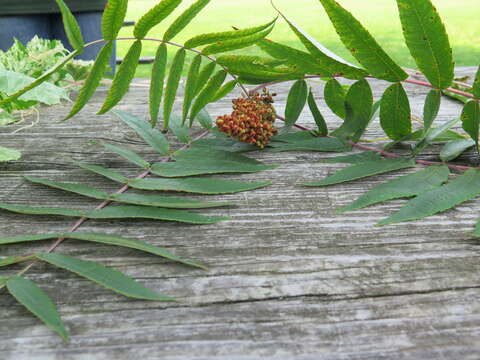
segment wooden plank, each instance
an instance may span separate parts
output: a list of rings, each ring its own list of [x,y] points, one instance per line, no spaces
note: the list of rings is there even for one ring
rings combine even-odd
[[[467,235],[479,215],[480,202],[476,200],[425,220],[379,228],[372,225],[398,208],[404,201],[395,201],[339,216],[333,210],[348,203],[369,188],[393,176],[383,176],[325,188],[301,188],[295,183],[316,180],[338,169],[343,165],[314,163],[320,159],[334,155],[310,152],[262,153],[251,154],[264,162],[282,164],[281,168],[257,174],[232,175],[225,177],[246,180],[273,180],[272,186],[247,193],[214,197],[189,196],[200,199],[238,201],[237,207],[205,210],[201,213],[232,216],[232,221],[208,226],[188,226],[165,222],[139,221],[92,221],[85,224],[82,230],[114,233],[144,240],[165,247],[178,254],[210,265],[209,271],[194,270],[131,250],[68,240],[58,251],[114,266],[160,292],[178,297],[183,302],[175,304],[129,300],[65,272],[43,264],[37,265],[27,274],[55,299],[72,335],[72,342],[66,344],[3,292],[0,297],[0,359],[127,359],[139,357],[147,359],[424,359],[477,359],[480,348],[480,291],[478,242]],[[80,115],[66,123],[57,123],[68,110],[69,105],[42,109],[41,124],[13,135],[14,127],[0,128],[0,144],[25,150],[22,161],[1,165],[0,182],[0,200],[22,204],[92,208],[97,202],[27,183],[20,178],[25,175],[43,177],[59,181],[75,181],[114,191],[118,185],[73,167],[60,156],[65,156],[110,167],[130,176],[140,171],[99,147],[87,145],[90,139],[106,139],[130,146],[151,161],[158,161],[158,156],[135,137],[133,133],[111,115],[93,116],[102,99],[99,95]],[[58,217],[33,217],[0,212],[0,234],[10,236],[28,233],[65,231],[72,222]],[[134,86],[119,108],[146,117],[148,113],[145,88]],[[49,242],[1,247],[0,254],[6,256],[45,250]],[[419,115],[427,90],[407,85],[414,111]],[[458,116],[461,106],[454,101],[444,100],[439,122]],[[323,105],[321,83],[312,82],[316,95],[330,125],[340,123]],[[213,116],[230,112],[231,96],[210,107]],[[283,111],[288,85],[275,86],[279,112]],[[383,137],[377,123],[367,134],[368,139]],[[375,97],[379,98],[386,83],[373,81]],[[311,125],[313,121],[307,109],[300,122]],[[436,150],[429,149],[422,157],[433,159]],[[2,277],[20,267],[0,270]],[[472,74],[475,68],[460,69],[461,74]]]

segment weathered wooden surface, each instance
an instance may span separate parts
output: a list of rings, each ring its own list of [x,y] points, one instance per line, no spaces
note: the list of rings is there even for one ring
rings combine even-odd
[[[468,236],[480,211],[480,202],[476,200],[426,220],[378,228],[372,225],[398,208],[404,201],[395,201],[347,214],[335,214],[334,209],[348,203],[369,188],[392,176],[382,176],[332,187],[307,189],[294,185],[298,182],[319,179],[342,165],[314,163],[319,159],[333,155],[309,152],[289,152],[280,154],[261,153],[253,155],[267,163],[281,163],[281,168],[257,174],[228,176],[245,180],[272,180],[274,185],[252,192],[209,198],[238,201],[237,207],[207,210],[202,213],[230,215],[234,220],[214,225],[188,226],[165,222],[143,221],[90,221],[81,228],[85,231],[107,232],[145,240],[168,248],[178,254],[211,265],[208,271],[194,270],[131,250],[71,241],[64,242],[59,251],[116,267],[160,292],[178,297],[182,302],[174,304],[129,300],[66,272],[40,263],[27,274],[55,299],[72,336],[71,343],[65,343],[2,291],[0,295],[0,360],[42,359],[226,359],[480,359],[480,242]],[[115,191],[117,185],[71,166],[58,155],[63,155],[117,169],[132,176],[139,171],[101,149],[87,144],[90,139],[107,139],[131,145],[149,160],[157,160],[156,154],[138,141],[129,129],[109,115],[101,117],[93,115],[100,103],[98,99],[72,121],[59,123],[69,106],[43,109],[40,125],[13,135],[12,128],[0,128],[0,144],[25,150],[23,160],[2,166],[0,176],[0,200],[20,204],[92,208],[97,202],[27,183],[20,178],[24,175],[40,176],[59,181],[76,181]],[[65,231],[72,221],[64,218],[24,216],[0,212],[0,235]],[[142,116],[147,116],[146,88],[133,88],[120,108]],[[1,247],[1,256],[45,251],[48,242]],[[461,107],[453,101],[443,100],[440,122],[458,116]],[[408,86],[415,112],[419,114],[427,89]],[[230,97],[209,108],[213,116],[229,112]],[[273,87],[278,93],[278,110],[283,111],[287,85]],[[368,138],[381,137],[377,123],[367,134]],[[377,99],[386,83],[372,82]],[[312,124],[311,115],[306,110],[301,122]],[[329,123],[333,125],[338,121],[325,109]],[[322,93],[320,83],[312,83],[317,95]],[[15,268],[0,271],[3,277]],[[472,68],[460,71],[471,74]]]

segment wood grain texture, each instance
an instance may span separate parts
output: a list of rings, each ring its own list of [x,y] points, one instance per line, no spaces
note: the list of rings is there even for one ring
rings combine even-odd
[[[209,271],[195,270],[133,250],[69,240],[59,248],[59,252],[113,266],[161,293],[177,297],[183,301],[175,304],[129,300],[64,271],[42,264],[35,265],[27,275],[54,298],[72,336],[71,343],[65,343],[6,294],[0,293],[0,360],[44,359],[141,359],[247,360],[260,359],[345,360],[362,359],[478,359],[480,350],[480,241],[465,235],[472,230],[480,209],[480,200],[470,201],[450,211],[419,221],[378,228],[372,225],[399,208],[404,201],[398,200],[346,214],[335,214],[334,209],[345,205],[373,186],[395,176],[387,175],[324,188],[302,188],[295,183],[318,180],[345,165],[314,163],[323,158],[337,155],[308,152],[291,152],[276,154],[263,152],[250,155],[269,164],[282,164],[280,168],[256,174],[231,175],[226,178],[257,181],[272,180],[274,185],[251,192],[221,196],[188,196],[192,198],[238,202],[236,207],[202,210],[203,214],[231,216],[234,220],[214,225],[192,226],[143,220],[127,221],[88,221],[81,231],[105,232],[143,240],[166,248],[177,254],[210,265]],[[22,204],[71,207],[89,209],[98,204],[94,201],[22,181],[24,175],[42,177],[57,181],[75,181],[114,191],[118,185],[70,165],[62,156],[110,167],[130,176],[141,172],[100,147],[88,144],[91,139],[104,139],[129,146],[150,161],[159,161],[158,156],[146,146],[125,126],[111,115],[94,116],[106,92],[100,89],[97,96],[80,115],[65,123],[58,123],[68,111],[69,105],[42,109],[41,124],[12,135],[16,127],[0,127],[0,143],[4,146],[23,149],[24,155],[21,161],[0,165],[0,201]],[[1,211],[0,216],[1,236],[66,231],[71,222],[61,217],[17,215]],[[147,88],[133,87],[119,108],[148,119]],[[50,242],[3,246],[0,250],[1,257],[43,251]],[[420,116],[427,89],[407,85],[413,113]],[[444,98],[438,122],[448,121],[459,115],[462,105]],[[319,105],[330,127],[340,122],[324,107],[322,83],[311,82]],[[233,95],[209,107],[213,116],[228,113]],[[275,86],[279,113],[284,110],[288,85]],[[374,95],[377,100],[388,84],[372,80]],[[371,138],[383,137],[377,120],[365,136]],[[311,114],[305,109],[300,122],[314,126]],[[433,160],[438,149],[426,150],[422,157]],[[0,277],[9,275],[20,266],[0,270]],[[456,69],[459,74],[474,74],[475,68]],[[460,159],[459,164],[473,159],[473,153]]]

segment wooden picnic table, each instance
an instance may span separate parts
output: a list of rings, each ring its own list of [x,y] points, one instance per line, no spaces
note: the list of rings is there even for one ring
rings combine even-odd
[[[480,203],[477,199],[425,220],[375,228],[375,223],[400,207],[404,200],[393,201],[351,213],[335,214],[334,209],[348,203],[373,186],[396,175],[383,175],[332,187],[304,188],[295,183],[320,179],[345,165],[318,163],[320,159],[337,155],[314,152],[256,153],[250,155],[268,164],[281,164],[280,168],[255,174],[227,175],[231,179],[273,181],[272,185],[255,191],[208,198],[238,202],[238,206],[204,210],[204,214],[231,216],[232,220],[212,225],[196,226],[146,220],[110,221],[89,221],[81,227],[82,231],[110,233],[143,240],[169,249],[178,255],[207,264],[209,271],[193,269],[133,250],[70,240],[61,245],[59,252],[95,261],[121,270],[159,292],[177,297],[182,302],[168,303],[130,300],[65,271],[43,264],[37,264],[26,274],[55,300],[72,337],[67,344],[4,292],[0,292],[0,360],[44,359],[206,359],[298,359],[327,360],[366,359],[480,359],[480,242],[468,235],[480,213]],[[89,143],[91,139],[102,139],[130,146],[150,161],[158,161],[158,156],[129,129],[112,115],[95,116],[106,90],[102,90],[80,115],[67,122],[60,122],[71,105],[42,108],[39,124],[14,134],[15,127],[0,127],[0,145],[23,150],[23,159],[0,166],[0,201],[22,204],[92,209],[96,201],[25,182],[21,176],[29,175],[67,182],[79,182],[110,191],[117,190],[118,185],[71,165],[63,156],[115,169],[129,176],[135,175],[140,171],[104,149]],[[62,217],[21,215],[0,211],[0,235],[5,236],[66,231],[74,220]],[[146,118],[148,113],[146,86],[134,86],[118,108]],[[0,255],[5,256],[46,251],[49,241],[0,247]],[[457,117],[462,109],[460,103],[444,98],[439,123]],[[415,114],[419,114],[428,89],[407,85]],[[340,123],[326,108],[322,100],[322,83],[310,82],[330,126]],[[208,107],[211,114],[216,116],[230,112],[232,95]],[[289,83],[272,87],[277,93],[277,109],[283,112]],[[383,137],[377,120],[365,136],[370,139]],[[377,99],[387,83],[371,80]],[[311,114],[305,109],[300,123],[313,125]],[[475,68],[461,68],[456,73],[473,75]],[[434,159],[438,147],[424,153],[425,158]],[[20,266],[0,270],[0,277],[9,274]],[[207,199],[204,195],[187,197]]]

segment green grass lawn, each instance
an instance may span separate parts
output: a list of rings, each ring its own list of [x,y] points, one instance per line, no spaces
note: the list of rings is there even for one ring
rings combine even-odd
[[[231,26],[246,27],[262,24],[275,17],[276,13],[268,0],[213,0],[174,41],[181,43],[197,34],[231,30]],[[404,43],[395,0],[339,0],[339,2],[352,12],[369,30],[376,39],[399,64],[406,67],[416,67]],[[471,66],[480,64],[480,11],[479,0],[433,0],[445,22],[453,48],[457,66]],[[349,60],[354,60],[341,43],[318,0],[276,0],[277,6],[293,20],[325,46]],[[269,38],[291,46],[302,48],[302,46],[283,20],[279,19],[275,28]],[[127,20],[136,20],[159,1],[152,0],[130,0]],[[182,6],[163,23],[156,27],[149,33],[150,37],[161,38],[167,27],[193,0],[184,0]],[[158,45],[152,42],[144,42],[143,56],[153,56]],[[141,65],[137,72],[137,77],[149,77],[150,65]],[[118,56],[123,57],[128,49],[129,43],[124,41],[118,43]],[[240,51],[244,54],[263,54],[257,48],[251,47]],[[120,36],[130,36],[133,28],[123,28]],[[170,57],[175,52],[172,48]]]

